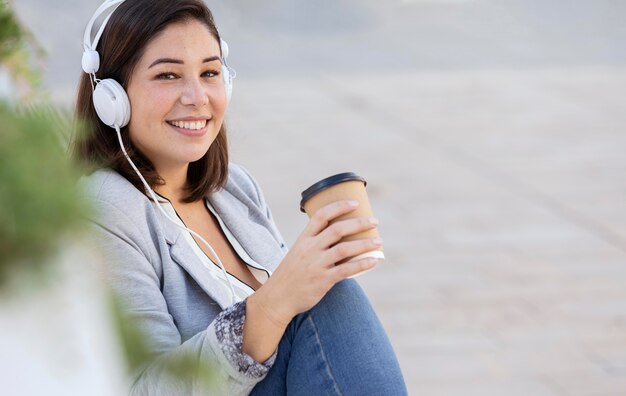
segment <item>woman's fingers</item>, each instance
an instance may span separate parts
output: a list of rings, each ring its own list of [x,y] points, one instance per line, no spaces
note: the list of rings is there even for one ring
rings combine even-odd
[[[304,231],[304,234],[310,236],[314,236],[318,234],[327,227],[330,221],[342,215],[355,210],[358,205],[358,201],[344,200],[334,202],[323,207],[316,211],[312,216]]]
[[[378,237],[374,238],[367,238],[344,242],[338,244],[329,249],[326,253],[328,256],[326,261],[333,264],[349,257],[351,257],[377,249],[382,245],[382,239]]]
[[[356,261],[352,261],[340,264],[331,269],[331,275],[335,283],[364,271],[371,269],[379,263],[379,259],[372,257],[368,257]]]
[[[378,224],[378,220],[374,218],[361,217],[338,221],[324,229],[319,235],[319,242],[323,248],[327,248],[337,243],[344,237],[363,232],[375,228]]]

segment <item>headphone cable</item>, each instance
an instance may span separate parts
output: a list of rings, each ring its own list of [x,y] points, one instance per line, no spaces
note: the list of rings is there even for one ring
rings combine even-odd
[[[156,195],[139,171],[127,153],[122,140],[119,126],[115,125],[114,127],[116,131],[119,143],[123,153],[129,163],[141,180],[144,186],[152,199],[163,215],[171,222],[178,227],[187,231],[196,237],[205,244],[216,259],[220,268],[223,273],[225,278],[228,283],[231,295],[231,305],[235,302],[236,298],[234,289],[232,283],[228,277],[228,274],[219,257],[209,243],[200,235],[194,231],[184,226],[179,224],[168,214],[167,214],[158,201]]]

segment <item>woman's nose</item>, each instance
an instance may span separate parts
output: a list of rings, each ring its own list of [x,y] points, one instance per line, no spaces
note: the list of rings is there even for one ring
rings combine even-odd
[[[188,79],[185,83],[181,97],[181,103],[184,105],[188,105],[201,106],[206,105],[209,101],[209,93],[207,88],[203,86],[202,82],[197,79]]]

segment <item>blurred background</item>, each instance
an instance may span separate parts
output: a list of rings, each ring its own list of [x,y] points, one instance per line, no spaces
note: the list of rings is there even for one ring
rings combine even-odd
[[[359,280],[370,296],[395,347],[411,394],[450,395],[626,396],[626,28],[626,2],[618,0],[324,0],[230,1],[207,1],[230,48],[229,64],[238,72],[227,119],[233,160],[245,166],[258,179],[286,240],[292,244],[306,223],[306,216],[298,211],[301,190],[329,174],[351,171],[364,175],[385,244],[386,262]],[[18,15],[46,51],[44,85],[55,104],[70,109],[80,72],[83,28],[101,1],[87,0],[18,0],[13,3]],[[0,79],[1,91],[13,90],[10,81]]]

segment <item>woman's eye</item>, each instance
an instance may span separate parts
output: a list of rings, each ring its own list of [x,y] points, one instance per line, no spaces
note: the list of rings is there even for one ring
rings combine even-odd
[[[172,80],[177,78],[177,75],[173,73],[169,72],[163,72],[165,73],[161,73],[156,76],[157,79],[166,80]]]
[[[203,75],[206,77],[212,77],[219,76],[220,72],[216,70],[208,70],[203,73]]]

